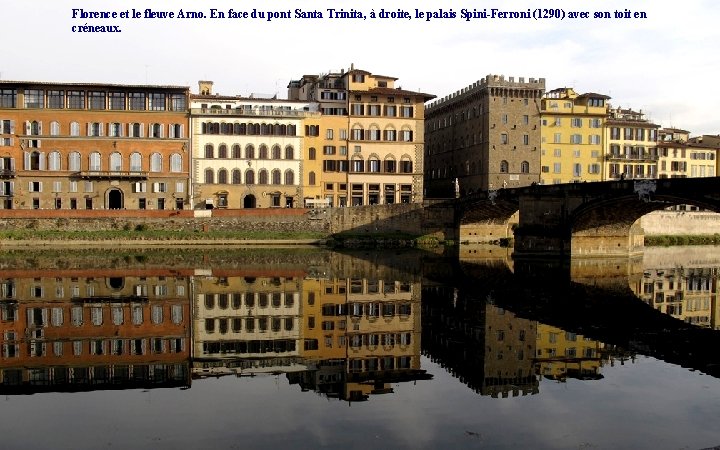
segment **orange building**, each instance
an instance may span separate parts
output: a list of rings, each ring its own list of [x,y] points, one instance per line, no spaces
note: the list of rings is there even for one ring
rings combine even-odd
[[[1,280],[2,296],[0,303],[0,392],[11,393],[161,386],[189,386],[189,375],[191,324],[189,293],[189,277],[167,274],[142,274],[126,277],[118,270],[85,270],[81,271],[26,271]]]
[[[146,86],[85,83],[64,83],[0,81],[0,209],[184,209],[188,202],[189,173],[188,104],[189,88],[176,86]]]

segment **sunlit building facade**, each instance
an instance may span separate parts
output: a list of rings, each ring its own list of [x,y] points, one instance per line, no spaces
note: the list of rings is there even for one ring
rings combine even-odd
[[[610,108],[605,128],[605,149],[604,180],[633,179],[653,179],[658,177],[658,168],[659,154],[657,144],[659,126],[647,120],[642,112],[619,108]]]
[[[553,184],[583,181],[603,181],[604,140],[604,130],[608,109],[607,101],[609,96],[593,93],[578,94],[571,88],[559,88],[547,92],[541,101],[542,133],[542,142],[541,153],[542,165],[540,177],[540,184]]]
[[[301,161],[303,156],[303,119],[317,113],[311,112],[309,103],[263,98],[213,95],[211,81],[200,81],[199,86],[200,94],[191,96],[192,148],[193,161],[192,176],[193,183],[192,204],[195,209],[232,208],[291,208],[303,206]]]
[[[188,87],[173,86],[130,85],[0,81],[0,209],[57,209],[88,210],[133,209],[176,210],[188,207],[189,162]]]

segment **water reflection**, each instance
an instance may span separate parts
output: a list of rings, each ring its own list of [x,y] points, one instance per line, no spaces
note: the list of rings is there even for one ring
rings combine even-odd
[[[393,392],[398,383],[433,379],[420,362],[425,355],[479,394],[495,398],[539,394],[541,380],[601,380],[604,366],[635,358],[636,352],[674,359],[682,348],[699,349],[701,337],[673,324],[675,335],[661,338],[652,330],[668,328],[666,320],[718,329],[717,281],[720,261],[696,252],[681,261],[676,254],[644,261],[574,262],[571,267],[518,266],[501,249],[474,249],[453,261],[428,252],[336,254],[324,251],[252,251],[140,252],[136,255],[9,253],[2,256],[3,272],[0,281],[0,394],[9,394],[139,388],[174,387],[191,388],[192,382],[212,377],[284,374],[290,384],[332,398],[354,402]],[[714,374],[718,367],[715,359],[699,364],[703,351],[688,366]],[[616,316],[639,317],[648,325],[637,333]],[[626,310],[605,315],[602,310],[632,303],[638,312]],[[667,346],[678,335],[684,340],[677,346]],[[580,309],[593,312],[589,318],[577,313]],[[655,317],[657,310],[667,315],[662,320]]]

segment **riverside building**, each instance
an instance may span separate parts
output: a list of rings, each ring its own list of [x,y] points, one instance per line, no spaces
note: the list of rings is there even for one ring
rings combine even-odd
[[[308,118],[317,118],[319,114],[309,102],[281,100],[267,96],[225,96],[212,94],[212,81],[199,81],[200,94],[191,96],[192,147],[193,163],[192,173],[193,189],[191,201],[195,209],[230,208],[290,208],[303,206],[302,155],[305,129],[304,120]]]
[[[540,152],[541,144],[540,103],[545,90],[545,79],[506,78],[501,75],[487,75],[484,79],[428,105],[426,111],[425,129],[426,133],[425,170],[425,180],[427,197],[446,197],[454,195],[455,188],[460,193],[529,185],[540,180]]]
[[[184,209],[188,204],[189,159],[188,144],[188,88],[179,86],[125,85],[89,83],[61,83],[0,80],[0,209],[74,209],[97,210],[122,209]]]
[[[308,197],[306,201],[320,200],[331,206],[356,206],[377,204],[414,203],[423,201],[424,103],[435,97],[429,94],[405,90],[395,86],[397,78],[375,74],[352,67],[347,71],[318,75],[306,75],[288,84],[288,99],[317,103],[322,115],[316,129],[310,130],[308,137],[315,140],[308,143],[306,156],[316,171],[312,178],[309,171],[306,181],[314,198]]]

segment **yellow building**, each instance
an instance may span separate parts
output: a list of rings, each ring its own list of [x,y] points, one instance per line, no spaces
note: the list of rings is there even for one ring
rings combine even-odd
[[[603,131],[608,110],[607,100],[611,97],[600,94],[592,93],[578,94],[571,88],[561,88],[546,92],[541,103],[541,165],[540,184],[552,184],[585,181],[601,181],[603,177],[602,169],[603,161]]]
[[[563,381],[567,378],[592,379],[601,378],[600,369],[601,365],[601,350],[605,347],[602,343],[588,339],[574,333],[568,332],[553,326],[537,323],[537,333],[535,365],[538,375],[554,380]]]
[[[340,207],[347,206],[347,188],[348,154],[347,140],[348,134],[348,116],[324,115],[305,118],[305,134],[303,168],[304,198],[306,207]]]
[[[629,179],[657,179],[658,167],[657,130],[660,126],[646,120],[642,111],[638,112],[629,109],[611,108],[606,122],[605,133],[606,146],[605,152],[604,180]]]
[[[288,84],[288,96],[290,100],[316,102],[323,115],[321,126],[310,131],[318,134],[307,145],[316,145],[316,158],[322,157],[322,174],[318,187],[310,190],[314,197],[328,200],[332,197],[336,206],[358,206],[376,204],[415,203],[423,201],[424,129],[424,103],[435,96],[404,90],[394,85],[398,79],[352,68],[348,71],[315,76],[307,75]],[[311,180],[309,172],[306,180],[309,186]],[[318,167],[316,162],[307,167]],[[323,155],[318,154],[322,147]],[[309,194],[306,199],[313,200]]]

